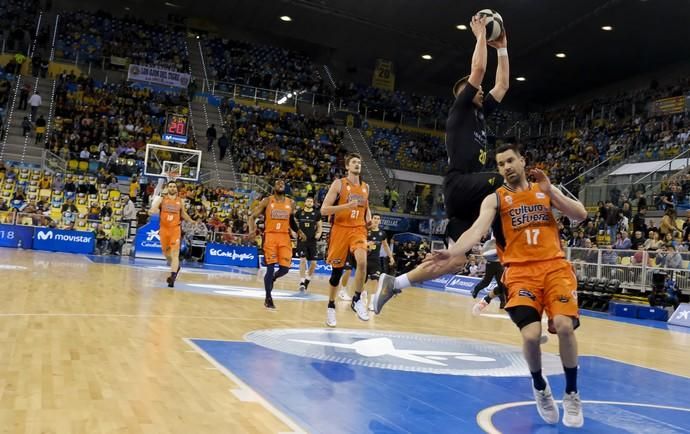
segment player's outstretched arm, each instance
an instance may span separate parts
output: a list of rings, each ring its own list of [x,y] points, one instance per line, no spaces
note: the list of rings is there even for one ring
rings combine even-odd
[[[503,99],[509,88],[509,61],[507,49],[507,40],[505,28],[501,36],[501,37],[494,41],[488,42],[489,45],[497,49],[497,53],[498,63],[496,75],[496,82],[490,93],[496,101],[500,103]]]
[[[487,59],[486,23],[486,19],[478,16],[473,16],[470,26],[476,38],[476,42],[472,59],[470,75],[468,81],[474,88],[478,89],[481,85],[486,71]]]
[[[162,197],[160,196],[155,196],[155,197],[152,202],[152,204],[149,210],[149,215],[159,214],[160,212],[160,208],[162,201]]]

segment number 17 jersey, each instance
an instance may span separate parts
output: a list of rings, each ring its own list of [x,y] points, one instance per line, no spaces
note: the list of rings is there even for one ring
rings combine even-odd
[[[497,215],[493,225],[499,259],[505,265],[548,260],[565,257],[561,244],[558,224],[553,216],[550,196],[541,191],[538,184],[530,183],[528,189],[524,191],[512,190],[508,185],[503,185],[496,190],[497,206]]]

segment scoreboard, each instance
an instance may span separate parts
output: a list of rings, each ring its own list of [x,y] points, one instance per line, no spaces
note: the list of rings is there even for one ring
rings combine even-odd
[[[188,116],[179,114],[168,114],[165,130],[162,139],[168,141],[178,143],[187,144],[187,138]]]

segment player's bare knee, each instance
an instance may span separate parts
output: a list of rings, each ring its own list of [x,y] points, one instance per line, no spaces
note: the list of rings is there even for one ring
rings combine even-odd
[[[574,333],[574,326],[572,317],[562,315],[558,315],[553,318],[553,325],[559,337],[567,336]]]

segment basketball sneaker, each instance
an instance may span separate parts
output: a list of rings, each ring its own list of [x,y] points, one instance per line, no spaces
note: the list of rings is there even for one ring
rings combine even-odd
[[[472,308],[472,314],[475,316],[480,316],[482,311],[486,309],[487,308],[489,304],[483,299],[480,300],[480,301],[475,304]]]
[[[351,301],[352,299],[349,295],[346,289],[346,288],[341,287],[341,288],[338,293],[338,296],[341,300],[346,301]]]
[[[395,277],[384,273],[382,273],[379,278],[376,292],[373,298],[374,310],[375,314],[380,314],[384,305],[392,298],[403,291],[395,288]]]
[[[301,282],[299,286],[299,292],[303,293],[305,292],[307,288],[304,282]]]
[[[533,394],[535,399],[538,412],[542,419],[549,424],[557,424],[559,420],[559,412],[558,407],[553,397],[548,380],[544,378],[546,382],[546,388],[541,391],[537,390],[532,383]]]
[[[272,297],[268,297],[267,299],[266,297],[264,304],[265,308],[271,311],[275,311],[276,309],[276,308],[272,299]]]
[[[336,327],[336,309],[334,308],[328,308],[327,310],[327,314],[326,325],[329,327]]]
[[[361,296],[360,299],[355,302],[354,299],[351,303],[351,309],[356,313],[360,320],[365,321],[369,321],[369,316],[366,305],[365,298]]]
[[[566,427],[579,428],[583,426],[584,422],[581,399],[578,392],[572,392],[565,395],[562,402],[564,414],[563,417],[563,423]]]
[[[308,288],[310,281],[309,279],[306,279],[304,283],[305,289],[305,291],[309,289]]]

